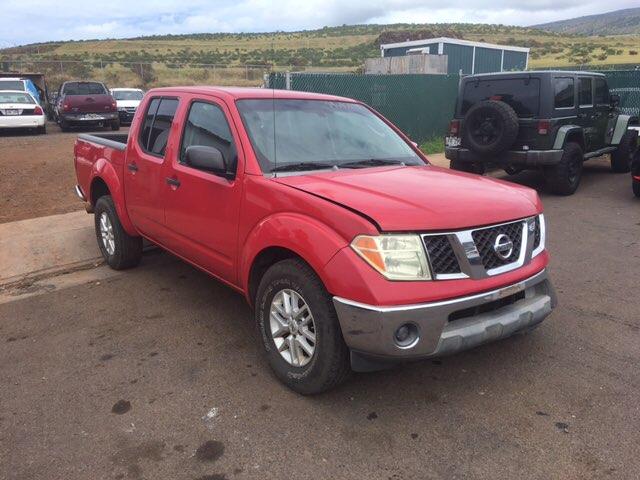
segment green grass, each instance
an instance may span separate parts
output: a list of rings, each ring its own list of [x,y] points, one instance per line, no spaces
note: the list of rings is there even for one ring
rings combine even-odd
[[[444,141],[443,137],[434,137],[425,141],[419,145],[420,150],[427,155],[432,154],[440,153],[444,152]]]

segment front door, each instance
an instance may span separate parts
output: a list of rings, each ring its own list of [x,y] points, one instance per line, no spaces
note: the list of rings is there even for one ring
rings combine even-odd
[[[578,123],[584,130],[586,152],[592,151],[598,149],[598,137],[597,139],[598,130],[596,126],[595,111],[593,99],[593,81],[592,77],[579,76],[578,79]]]
[[[162,200],[165,184],[163,174],[164,157],[170,155],[172,149],[167,149],[172,124],[178,104],[177,98],[155,97],[148,102],[144,118],[140,128],[130,133],[138,137],[129,142],[124,169],[124,179],[125,195],[128,214],[138,230],[146,236],[158,241],[164,225],[164,212]]]
[[[243,157],[240,149],[236,148],[239,143],[226,105],[217,99],[192,97],[181,115],[180,123],[184,125],[179,147],[167,163],[165,171],[164,199],[167,233],[170,238],[167,246],[176,253],[185,257],[222,279],[237,284],[235,265],[236,261],[238,224],[242,189]],[[227,176],[221,176],[187,165],[185,152],[189,146],[207,146],[217,148],[222,154],[227,166]]]
[[[612,110],[610,102],[608,85],[605,78],[597,77],[594,80],[594,84],[595,124],[597,131],[597,140],[598,148],[602,148],[606,146],[610,143],[613,132],[613,127],[609,133],[609,125],[611,123],[612,115]]]

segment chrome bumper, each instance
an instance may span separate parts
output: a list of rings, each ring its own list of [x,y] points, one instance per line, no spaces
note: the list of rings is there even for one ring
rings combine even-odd
[[[439,356],[458,352],[532,328],[550,314],[557,302],[554,290],[545,270],[521,282],[485,293],[438,302],[403,306],[383,307],[364,304],[337,297],[333,299],[346,344],[355,352],[379,357],[402,360],[407,359]],[[408,347],[400,347],[394,339],[395,332],[401,326],[408,323],[417,326],[418,340]],[[474,312],[473,307],[484,307],[485,313]],[[451,314],[456,314],[462,318],[450,319]],[[502,300],[508,304],[492,303]],[[512,298],[512,303],[507,303],[506,298]]]

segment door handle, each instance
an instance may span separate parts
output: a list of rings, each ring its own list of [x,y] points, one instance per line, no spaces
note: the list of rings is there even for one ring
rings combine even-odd
[[[134,163],[129,163],[127,166],[128,170],[132,172],[136,172],[139,170],[138,166]]]
[[[172,187],[174,188],[178,188],[181,184],[181,183],[177,178],[171,177],[166,177],[166,183]]]

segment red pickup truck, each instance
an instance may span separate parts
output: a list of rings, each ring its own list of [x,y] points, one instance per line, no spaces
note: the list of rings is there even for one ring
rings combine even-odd
[[[199,268],[243,294],[254,309],[260,339],[273,371],[287,386],[305,395],[335,387],[349,372],[379,369],[396,362],[449,354],[535,328],[553,309],[557,301],[546,271],[545,226],[541,202],[534,190],[493,179],[431,166],[416,146],[388,121],[367,106],[349,99],[301,92],[233,88],[185,87],[149,90],[135,115],[129,134],[80,135],[75,145],[76,192],[95,216],[96,238],[107,263],[116,270],[131,267],[140,262],[143,237]]]

